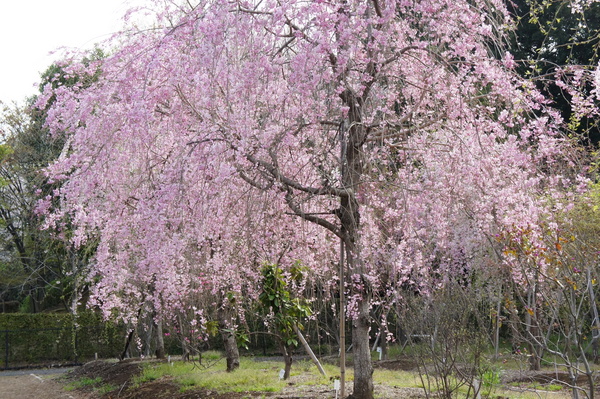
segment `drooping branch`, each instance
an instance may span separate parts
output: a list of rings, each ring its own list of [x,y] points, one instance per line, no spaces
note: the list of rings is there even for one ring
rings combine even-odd
[[[175,85],[175,89],[177,94],[180,99],[190,110],[199,122],[203,122],[205,120],[204,119],[200,112],[197,110],[195,106],[188,98],[183,92],[183,91],[180,85]]]

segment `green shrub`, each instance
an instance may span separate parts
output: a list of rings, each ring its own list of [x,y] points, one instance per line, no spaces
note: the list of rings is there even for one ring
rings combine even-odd
[[[23,314],[16,313],[6,314],[0,314],[0,338],[3,343],[8,343],[8,354],[2,353],[5,367],[14,367],[38,363],[59,362],[69,362],[93,359],[96,353],[100,357],[114,357],[118,354],[122,344],[123,330],[112,323],[103,322],[99,316],[91,312],[85,312],[75,316],[68,314],[31,313]]]

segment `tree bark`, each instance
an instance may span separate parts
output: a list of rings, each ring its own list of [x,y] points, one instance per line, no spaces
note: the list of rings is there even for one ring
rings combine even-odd
[[[342,156],[343,162],[341,175],[343,186],[348,195],[341,197],[339,214],[342,236],[345,243],[348,269],[353,279],[360,279],[363,287],[351,287],[353,294],[358,294],[358,313],[355,317],[352,327],[353,362],[354,366],[354,389],[351,397],[355,399],[373,399],[373,383],[372,378],[373,370],[369,342],[370,318],[370,300],[368,284],[364,278],[363,264],[360,252],[360,219],[359,204],[356,194],[359,188],[363,171],[362,159],[365,134],[361,113],[362,99],[348,89],[340,94],[342,101],[349,107],[347,125],[342,130]]]
[[[372,377],[373,373],[373,369],[369,344],[370,316],[370,302],[367,298],[363,298],[358,305],[358,317],[354,320],[352,334],[353,355],[354,377],[353,393],[350,397],[354,399],[372,399],[374,390]]]
[[[220,331],[226,355],[227,372],[231,372],[239,368],[240,363],[239,356],[239,352],[235,335],[230,327],[230,321],[227,316],[228,312],[221,307],[218,312],[219,324]]]
[[[600,335],[600,318],[597,305],[594,291],[592,281],[591,268],[587,267],[586,271],[587,277],[588,290],[590,298],[589,302],[591,306],[592,320],[592,341],[593,359],[594,363],[598,363],[598,358],[599,354],[598,349],[599,345],[598,342]]]
[[[529,362],[529,371],[539,371],[541,368],[541,356],[543,348],[535,341],[539,339],[539,330],[537,316],[538,318],[536,295],[536,284],[528,290],[528,310],[525,316],[526,324],[526,329],[529,336],[529,349],[530,353]],[[535,280],[537,282],[537,275]]]
[[[387,324],[386,324],[382,332],[381,340],[380,342],[381,352],[381,356],[382,360],[388,360],[388,346],[387,339],[389,331]]]
[[[165,359],[166,355],[166,353],[164,345],[164,338],[162,326],[162,321],[160,320],[157,322],[155,322],[156,340],[156,349],[155,354],[157,359]]]
[[[136,328],[132,328],[129,332],[127,336],[123,350],[119,356],[119,360],[123,360],[128,357],[129,357],[129,348]]]
[[[237,369],[240,365],[239,356],[239,352],[235,336],[231,330],[222,330],[221,333],[225,350],[227,367],[226,371],[231,372]]]
[[[144,335],[143,350],[143,355],[146,357],[150,357],[152,354],[152,346],[153,340],[155,333],[155,324],[153,318],[150,317],[147,323],[147,327]]]
[[[290,377],[293,360],[291,349],[285,344],[283,340],[280,340],[280,344],[285,366],[284,367],[284,375],[283,379],[286,380]]]

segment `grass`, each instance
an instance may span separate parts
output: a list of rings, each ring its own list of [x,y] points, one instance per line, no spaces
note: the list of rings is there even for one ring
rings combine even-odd
[[[101,377],[92,378],[84,377],[76,381],[70,383],[66,385],[64,389],[68,391],[72,391],[78,389],[86,387],[94,386],[99,384],[103,381]]]
[[[93,388],[97,394],[102,395],[114,391],[119,387],[111,384],[102,384],[102,377],[91,378],[87,377],[84,377],[68,384],[63,388],[67,391],[73,391],[77,389],[88,387]]]
[[[417,374],[412,372],[399,370],[376,369],[373,375],[375,385],[376,384],[381,384],[390,386],[394,387],[411,388],[422,388],[422,383],[420,379]]]
[[[325,363],[321,364],[328,376],[321,375],[314,363],[308,360],[301,360],[293,364],[290,377],[292,382],[304,385],[324,385],[331,384],[331,379],[339,379],[339,367],[335,365]],[[353,375],[352,370],[346,370],[346,380],[353,381]],[[277,363],[280,369],[282,364]]]
[[[219,359],[214,359],[215,353],[204,353],[202,357],[203,362],[212,358],[209,368],[197,363],[188,363],[178,362],[148,365],[144,369],[142,373],[134,382],[138,384],[158,379],[162,377],[172,377],[182,387],[182,391],[198,388],[204,388],[221,392],[244,392],[249,391],[278,392],[285,386],[285,382],[279,380],[278,374],[282,364],[275,362],[258,362],[251,359],[242,358],[240,362],[240,368],[232,373],[227,373],[224,366],[225,361],[219,353]]]
[[[317,368],[312,362],[303,360],[294,363],[291,372],[290,379],[286,381],[279,380],[279,372],[283,366],[282,362],[268,361],[257,361],[250,358],[240,358],[240,368],[231,373],[225,372],[225,360],[220,353],[212,351],[202,354],[202,364],[190,362],[177,362],[145,365],[141,375],[134,380],[134,385],[138,385],[165,377],[170,377],[181,386],[182,391],[202,388],[221,393],[228,392],[245,392],[249,391],[262,392],[279,392],[289,383],[308,386],[313,385],[332,385],[331,379],[339,378],[339,370],[337,366],[329,364],[323,364],[327,377],[320,374]],[[347,370],[346,381],[353,381],[353,374],[351,370]]]
[[[279,372],[283,367],[283,361],[258,361],[251,358],[240,358],[240,368],[230,374],[225,371],[225,359],[221,353],[213,351],[203,353],[201,359],[196,358],[194,362],[151,363],[146,364],[141,374],[133,381],[136,385],[166,377],[179,384],[181,392],[196,389],[204,389],[220,393],[231,392],[281,392],[286,385],[307,386],[316,385],[333,386],[333,379],[339,379],[339,369],[337,365],[323,364],[328,377],[322,376],[311,361],[303,360],[294,362],[289,380],[283,381],[279,379]],[[544,385],[536,384],[512,386],[503,386],[500,379],[503,370],[524,370],[527,363],[508,352],[501,355],[498,361],[490,361],[481,378],[482,397],[500,397],[514,399],[542,398],[559,399],[570,397],[570,392],[559,385]],[[417,371],[392,370],[376,368],[373,376],[375,385],[396,388],[423,388],[423,384]],[[351,384],[353,380],[352,367],[346,370],[346,384]],[[468,386],[462,386],[456,392],[457,398],[465,396]],[[80,386],[96,384],[101,381],[93,380],[91,381],[79,381]],[[395,355],[389,358],[398,358],[403,354],[389,351]],[[437,386],[432,379],[432,387]]]
[[[519,382],[515,382],[508,385],[515,387],[534,390],[543,390],[551,392],[555,392],[567,390],[564,385],[556,384],[542,384],[538,382],[525,383]]]
[[[100,395],[104,395],[110,392],[115,391],[118,387],[114,385],[110,384],[103,384],[94,391]]]

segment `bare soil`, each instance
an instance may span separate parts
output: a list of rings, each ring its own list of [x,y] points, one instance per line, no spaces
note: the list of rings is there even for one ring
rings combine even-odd
[[[108,362],[100,360],[89,362],[75,369],[65,377],[65,381],[70,382],[80,380],[85,377],[92,379],[101,378],[103,384],[107,384],[118,387],[119,392],[126,391],[130,386],[134,377],[141,373],[142,369],[141,361],[137,359],[127,359],[120,362]]]
[[[49,375],[39,376],[34,373],[14,376],[0,376],[0,398],[3,399],[89,399],[96,399],[96,396],[92,393],[80,391],[68,392],[63,388],[63,384],[56,380],[57,375]]]

